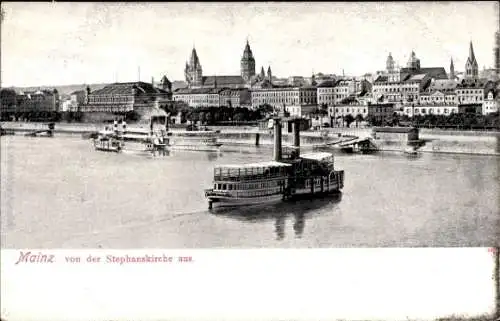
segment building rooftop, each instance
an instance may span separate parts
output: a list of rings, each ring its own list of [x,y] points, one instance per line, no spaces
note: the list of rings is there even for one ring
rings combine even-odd
[[[224,88],[179,88],[174,91],[174,94],[217,94],[226,89]]]
[[[132,94],[134,88],[141,94],[167,94],[167,92],[161,89],[154,87],[152,84],[143,82],[129,82],[127,83],[115,83],[107,85],[103,88],[95,91],[90,94],[95,95],[123,95]]]
[[[234,85],[244,85],[245,83],[244,79],[240,76],[239,75],[237,76],[204,76],[203,79],[203,85],[206,86],[215,86],[215,83],[217,86]]]
[[[417,70],[413,70],[410,68],[401,68],[400,73],[400,79],[405,80],[416,74],[426,74],[430,77],[428,78],[441,79],[446,79],[448,78],[444,67],[428,67],[426,68],[420,68]]]
[[[375,79],[374,83],[377,83],[388,82],[389,77],[386,75],[380,75]]]
[[[410,76],[410,78],[406,81],[421,81],[428,75],[424,73],[425,74],[417,74]]]
[[[300,155],[300,157],[305,159],[314,160],[320,161],[331,157],[334,156],[330,153],[322,152],[318,153],[309,153]]]
[[[431,83],[429,89],[432,90],[439,90],[443,91],[453,90],[456,88],[458,83],[454,80],[448,79],[437,79],[432,82]]]
[[[240,168],[244,169],[253,168],[274,167],[287,167],[291,166],[291,164],[280,162],[272,161],[269,161],[265,162],[252,163],[244,164],[238,164],[220,165],[216,165],[215,168],[226,169],[236,169]]]
[[[456,88],[461,88],[459,89],[466,88],[478,88],[476,89],[484,88],[488,82],[486,79],[481,79],[471,80],[463,79],[462,81],[458,83]]]

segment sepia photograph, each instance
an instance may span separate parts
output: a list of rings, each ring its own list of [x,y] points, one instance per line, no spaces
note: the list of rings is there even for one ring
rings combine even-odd
[[[7,3],[2,4],[2,43],[1,104],[2,248],[78,248],[186,248],[492,246],[499,237],[499,43],[499,15],[497,2],[375,3],[123,3]]]
[[[12,311],[24,311],[16,302],[29,277],[33,284],[61,278],[57,295],[73,293],[63,286],[75,284],[103,298],[109,289],[101,287],[121,275],[134,284],[117,292],[139,291],[138,279],[165,284],[187,282],[196,293],[196,300],[167,294],[175,302],[207,300],[205,314],[196,316],[181,302],[175,314],[134,315],[134,321],[166,316],[172,320],[234,320],[207,302],[222,302],[205,289],[219,288],[229,302],[234,294],[260,303],[273,295],[258,293],[257,284],[280,283],[273,276],[290,265],[305,268],[288,271],[282,276],[297,283],[297,293],[315,293],[310,283],[294,276],[299,270],[319,288],[323,282],[343,302],[374,300],[369,296],[342,295],[343,291],[366,291],[359,284],[364,280],[395,300],[400,292],[416,288],[411,313],[400,306],[399,314],[358,314],[358,305],[342,315],[327,309],[329,303],[318,299],[327,312],[310,307],[310,314],[269,314],[249,320],[409,320],[410,315],[427,321],[468,310],[474,315],[492,315],[498,302],[498,250],[500,234],[500,10],[496,1],[358,2],[51,2],[1,2],[0,150],[0,228],[3,271],[11,277],[2,279],[2,301]],[[461,282],[470,286],[444,310],[418,310],[416,301],[424,300],[427,307],[456,292]],[[108,306],[84,320],[125,319]],[[381,298],[377,305],[365,303],[369,311],[397,311]],[[279,291],[293,303],[292,285],[283,283]],[[47,320],[69,320],[67,316],[46,313]],[[166,276],[160,273],[159,263],[176,273]],[[259,282],[234,276],[250,272]],[[233,290],[240,281],[253,291]],[[474,286],[472,269],[483,278]],[[425,273],[426,277],[410,277],[409,271]],[[227,264],[219,270],[210,258]],[[425,294],[424,284],[436,292]],[[37,303],[39,313],[44,313],[43,303]]]

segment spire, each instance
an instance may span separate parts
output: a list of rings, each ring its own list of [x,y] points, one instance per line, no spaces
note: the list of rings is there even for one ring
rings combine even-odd
[[[475,57],[473,47],[472,41],[470,41],[470,43],[469,56],[472,62],[475,61]]]
[[[454,65],[452,57],[451,59],[450,66],[450,70],[449,79],[452,80],[455,78],[454,69]]]
[[[195,48],[194,45],[193,46],[190,62],[191,67],[195,67],[199,64],[200,64],[198,56]]]
[[[248,37],[247,39],[244,51],[242,58],[242,61],[249,60],[254,60],[253,54],[248,41]]]

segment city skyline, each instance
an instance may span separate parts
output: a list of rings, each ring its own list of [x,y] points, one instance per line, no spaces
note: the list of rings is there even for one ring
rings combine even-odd
[[[360,75],[385,69],[386,56],[391,53],[397,63],[405,67],[411,51],[415,51],[423,67],[444,67],[448,73],[451,57],[456,71],[463,71],[468,56],[469,44],[471,40],[480,69],[493,67],[494,34],[498,29],[498,2],[384,3],[137,3],[118,4],[108,3],[3,3],[1,73],[2,87],[19,86],[67,85],[72,84],[138,81],[138,67],[142,81],[159,80],[163,74],[171,80],[184,80],[184,67],[194,45],[203,68],[203,74],[218,75],[239,75],[241,55],[248,38],[256,61],[256,70],[270,66],[277,77],[309,76],[314,72],[354,75]]]

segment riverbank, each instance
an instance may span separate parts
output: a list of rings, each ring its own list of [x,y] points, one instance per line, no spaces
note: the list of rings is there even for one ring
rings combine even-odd
[[[442,130],[436,129],[420,129],[419,136],[426,143],[418,150],[422,153],[433,153],[487,155],[500,156],[500,132]],[[209,127],[210,129],[220,131],[219,142],[228,145],[273,145],[273,134],[268,130],[261,130],[257,127]],[[305,131],[301,133],[301,146],[308,149],[327,145],[336,142],[342,136],[371,137],[371,128],[330,128],[319,131]],[[53,132],[57,134],[87,134],[101,130],[106,125],[102,124],[74,123],[56,123]],[[1,127],[7,131],[21,135],[38,130],[48,129],[48,123],[1,122]],[[375,141],[380,151],[403,151],[406,147],[399,143]],[[293,138],[291,133],[284,133],[283,138],[284,145],[291,145]],[[146,125],[129,124],[130,128],[137,128],[148,129]]]

